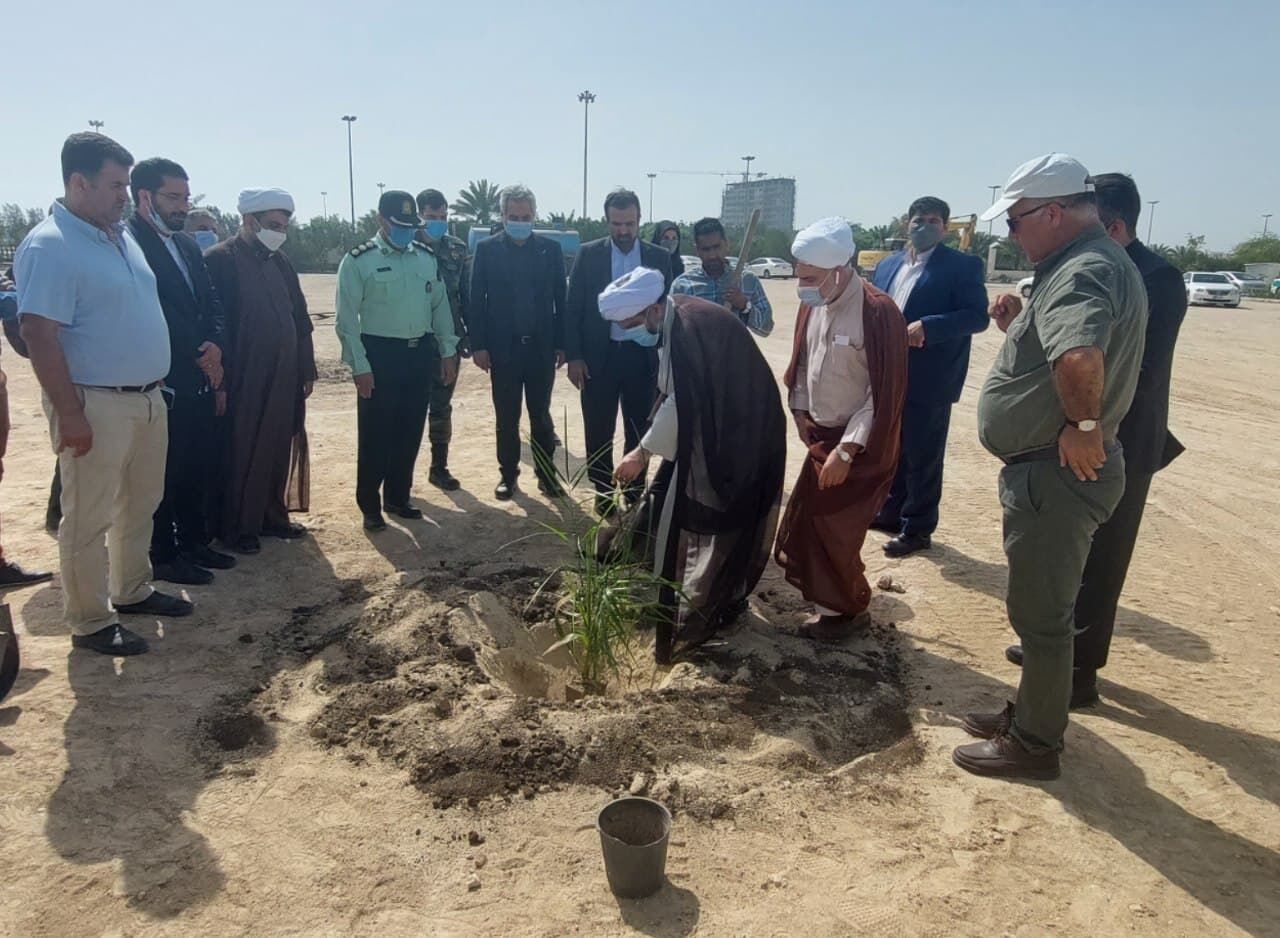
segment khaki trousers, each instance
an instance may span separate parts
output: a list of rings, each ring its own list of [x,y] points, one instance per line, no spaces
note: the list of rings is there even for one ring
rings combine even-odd
[[[132,604],[150,597],[152,570],[149,558],[153,516],[163,496],[167,444],[167,409],[159,388],[143,393],[77,386],[93,436],[91,451],[77,458],[67,449],[59,453],[62,517],[58,537],[65,620],[74,634],[89,635],[119,621],[113,605]],[[59,444],[58,420],[47,397],[43,400],[55,452]]]

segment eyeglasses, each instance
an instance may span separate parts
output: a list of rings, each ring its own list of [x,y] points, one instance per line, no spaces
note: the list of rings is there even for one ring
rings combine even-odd
[[[1020,220],[1026,217],[1036,213],[1052,205],[1059,204],[1055,202],[1047,202],[1019,214],[1007,217],[1006,222],[1010,233],[1016,232]]]

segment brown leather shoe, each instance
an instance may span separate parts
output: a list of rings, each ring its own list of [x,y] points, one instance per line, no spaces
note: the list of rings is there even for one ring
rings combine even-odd
[[[1060,775],[1059,753],[1052,751],[1041,754],[1030,753],[1013,735],[1007,733],[1001,733],[990,739],[957,747],[953,752],[953,761],[959,767],[977,775],[1001,777],[1016,777],[1043,780],[1057,779]]]
[[[869,612],[865,610],[855,616],[842,615],[838,616],[816,615],[809,617],[802,626],[801,634],[813,640],[834,643],[841,642],[860,632],[870,629],[871,619]]]
[[[1013,702],[1007,702],[1005,710],[994,713],[969,712],[963,717],[962,725],[967,733],[980,739],[991,739],[998,735],[1009,732],[1012,725],[1014,706]]]

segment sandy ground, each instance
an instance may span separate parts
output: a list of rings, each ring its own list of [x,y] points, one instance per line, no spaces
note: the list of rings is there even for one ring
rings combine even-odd
[[[934,551],[895,563],[884,559],[874,533],[863,551],[873,576],[890,570],[907,589],[876,597],[877,642],[901,655],[911,732],[856,741],[888,749],[844,765],[840,744],[797,768],[767,753],[796,747],[797,735],[761,719],[743,740],[725,736],[737,787],[717,789],[720,808],[676,811],[668,884],[654,899],[617,902],[606,889],[593,814],[609,799],[610,779],[533,785],[516,796],[441,807],[392,729],[332,727],[336,700],[377,692],[388,675],[423,690],[407,718],[389,721],[426,729],[458,708],[498,707],[521,733],[541,734],[535,718],[515,725],[510,694],[452,684],[444,661],[405,652],[411,638],[470,608],[470,623],[492,630],[505,613],[489,592],[556,563],[554,547],[538,540],[510,545],[556,515],[536,492],[500,505],[493,498],[492,414],[484,375],[468,364],[456,403],[455,473],[465,481],[451,498],[424,484],[417,488],[428,519],[369,539],[353,503],[355,395],[336,364],[331,277],[304,277],[329,380],[318,385],[309,413],[313,462],[312,538],[271,543],[204,589],[194,619],[143,629],[153,639],[153,654],[114,663],[73,653],[60,623],[58,583],[8,594],[22,640],[24,672],[0,711],[0,934],[29,935],[1280,935],[1280,456],[1273,404],[1280,398],[1280,303],[1191,310],[1177,359],[1172,423],[1189,450],[1154,483],[1099,708],[1072,718],[1062,779],[1041,785],[975,779],[950,764],[949,750],[965,739],[955,715],[973,707],[998,707],[1017,679],[1001,654],[1011,637],[1000,599],[1005,579],[995,482],[998,465],[977,446],[975,395],[1001,337],[994,329],[977,339],[966,397],[955,410],[942,521]],[[7,551],[29,565],[55,566],[56,546],[41,530],[51,460],[34,378],[7,348],[14,427],[2,491]],[[741,642],[761,642],[798,604],[772,568]],[[762,345],[779,374],[787,357],[796,302],[788,283],[769,284],[779,329]],[[582,453],[578,410],[569,384],[558,382],[554,413],[574,454]],[[612,713],[662,702],[656,696],[614,702]],[[742,729],[730,707],[708,721]],[[684,791],[699,790],[696,768],[684,774]],[[424,667],[423,683],[409,682],[413,661]]]

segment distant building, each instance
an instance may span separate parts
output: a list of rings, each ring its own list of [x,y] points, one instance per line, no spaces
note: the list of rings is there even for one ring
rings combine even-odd
[[[721,221],[728,228],[745,228],[752,210],[758,207],[761,211],[760,225],[764,228],[782,231],[793,231],[795,212],[795,179],[777,177],[730,183],[725,187],[722,198]]]

